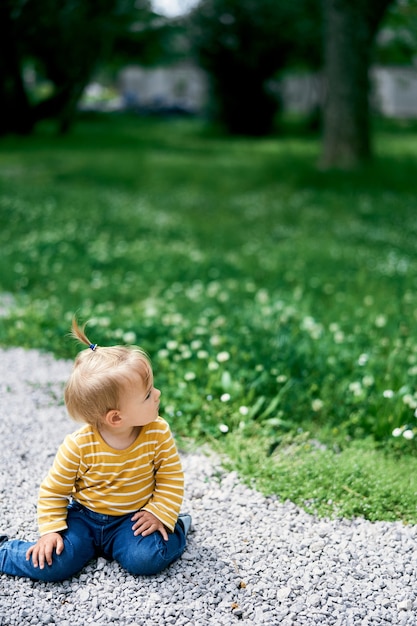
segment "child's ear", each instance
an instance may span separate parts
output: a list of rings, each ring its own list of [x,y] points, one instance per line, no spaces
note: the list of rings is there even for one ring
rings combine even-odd
[[[108,425],[112,427],[116,427],[119,426],[122,420],[121,416],[118,410],[112,410],[108,411],[105,417],[105,421]]]

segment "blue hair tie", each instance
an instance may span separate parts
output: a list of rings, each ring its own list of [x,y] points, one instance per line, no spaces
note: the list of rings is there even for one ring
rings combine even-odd
[[[95,351],[97,347],[97,344],[90,344],[89,347],[92,351]]]

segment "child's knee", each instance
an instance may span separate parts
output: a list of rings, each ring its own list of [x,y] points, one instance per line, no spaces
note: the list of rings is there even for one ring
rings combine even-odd
[[[169,540],[166,541],[156,532],[147,537],[142,537],[134,547],[130,545],[130,548],[119,561],[122,566],[131,574],[148,576],[157,574],[165,569],[172,563],[180,557],[184,549],[183,545],[175,545],[178,543],[171,541],[175,538],[171,535]]]
[[[135,549],[131,549],[125,556],[121,565],[130,573],[134,575],[143,575],[147,576],[157,574],[168,566],[169,562],[161,556],[161,551],[155,548],[155,546],[149,546],[149,542],[141,542]]]

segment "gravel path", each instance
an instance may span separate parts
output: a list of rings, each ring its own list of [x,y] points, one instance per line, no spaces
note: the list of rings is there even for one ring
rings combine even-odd
[[[417,527],[405,527],[398,523],[370,523],[366,521],[318,520],[289,503],[267,498],[241,484],[234,473],[224,473],[217,459],[201,451],[195,454],[183,454],[186,477],[186,500],[184,509],[193,515],[194,528],[182,559],[161,575],[149,578],[129,576],[118,565],[100,558],[89,565],[76,577],[63,583],[47,584],[0,575],[0,626],[56,624],[60,626],[110,625],[129,626],[266,624],[271,625],[415,625],[417,621],[417,566],[416,549]],[[57,447],[65,434],[77,427],[67,417],[62,401],[62,389],[72,364],[35,352],[11,349],[0,352],[0,428],[1,446],[0,531],[19,538],[36,539],[36,497],[39,483],[51,464]]]

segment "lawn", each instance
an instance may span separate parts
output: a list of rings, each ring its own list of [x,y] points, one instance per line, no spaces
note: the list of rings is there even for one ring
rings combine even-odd
[[[0,343],[52,351],[59,357],[73,357],[78,349],[67,335],[74,312],[85,322],[94,343],[138,343],[151,354],[157,386],[162,389],[162,414],[168,419],[182,446],[194,446],[207,442],[228,458],[227,464],[266,493],[289,499],[320,515],[364,516],[370,519],[397,519],[417,524],[417,388],[417,288],[417,219],[415,139],[416,127],[379,123],[375,137],[377,160],[359,172],[321,172],[316,167],[320,146],[317,138],[290,133],[266,139],[226,139],[197,121],[112,116],[84,118],[69,137],[57,137],[45,125],[32,137],[2,139],[0,145],[0,294],[11,294],[5,315],[0,318]]]

